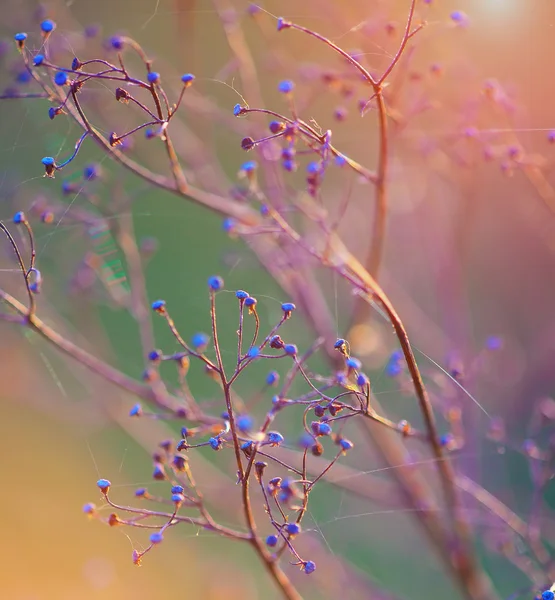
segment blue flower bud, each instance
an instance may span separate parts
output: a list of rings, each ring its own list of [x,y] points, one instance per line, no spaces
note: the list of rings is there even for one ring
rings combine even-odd
[[[150,84],[159,83],[160,79],[160,74],[157,72],[152,71],[147,74],[147,79]]]
[[[277,545],[278,541],[278,539],[276,535],[269,535],[266,539],[266,544],[270,547],[274,547]]]
[[[86,166],[83,172],[84,179],[87,180],[93,180],[97,179],[100,175],[100,169],[98,165],[94,164],[91,164]]]
[[[273,431],[268,433],[268,441],[270,445],[277,446],[281,445],[284,441],[284,438],[282,434],[278,432]]]
[[[151,308],[156,312],[163,313],[165,310],[166,302],[163,300],[157,300],[152,303]]]
[[[344,373],[340,372],[339,372],[335,374],[335,380],[337,384],[338,385],[342,386],[346,385],[347,381],[347,379]]]
[[[110,44],[112,48],[119,51],[123,49],[123,38],[119,36],[112,36],[110,39]]]
[[[235,117],[237,117],[243,115],[245,112],[245,108],[239,104],[237,104],[234,106],[233,113]]]
[[[219,439],[221,438],[213,437],[209,439],[209,444],[212,449],[216,451],[220,450],[222,448],[223,444],[223,442]]]
[[[271,133],[275,134],[279,133],[285,129],[285,125],[286,124],[281,121],[274,120],[269,123],[269,128],[271,132]]]
[[[23,70],[17,74],[16,79],[17,83],[21,84],[25,84],[29,82],[30,81],[32,77],[28,70]]]
[[[294,83],[290,80],[284,80],[279,83],[278,88],[278,89],[281,93],[288,94],[292,92],[294,88]]]
[[[285,344],[284,349],[285,353],[291,356],[294,356],[298,354],[298,350],[296,345],[292,344]]]
[[[292,23],[288,21],[281,17],[279,17],[277,23],[277,30],[278,32],[283,30],[284,29],[292,27]]]
[[[129,416],[133,417],[137,416],[137,417],[142,415],[142,409],[141,405],[137,402],[131,409],[129,413]]]
[[[291,146],[290,146],[283,148],[281,154],[282,159],[294,159],[296,155],[296,151],[295,147]]]
[[[160,360],[162,356],[162,352],[160,350],[156,349],[151,351],[150,351],[148,355],[148,360],[155,362]]]
[[[284,303],[282,303],[281,308],[284,313],[289,313],[289,314],[296,309],[296,308],[295,304],[288,302]]]
[[[244,300],[249,297],[248,293],[247,292],[242,290],[239,290],[235,292],[236,297],[240,300]]]
[[[391,377],[395,377],[402,373],[402,362],[403,355],[400,350],[395,350],[391,355],[386,365],[385,370],[386,374]]]
[[[254,423],[252,418],[248,415],[242,415],[237,418],[236,424],[237,422],[237,427],[241,432],[246,433],[250,431],[253,427]]]
[[[298,442],[300,448],[305,449],[307,449],[311,447],[314,442],[314,441],[313,437],[309,434],[310,433],[304,432],[300,438]]]
[[[247,173],[251,173],[255,171],[257,167],[257,162],[253,160],[245,162],[241,166],[240,171]]]
[[[152,475],[153,479],[158,480],[162,480],[166,479],[166,477],[164,469],[161,464],[155,464]]]
[[[339,444],[341,448],[344,452],[351,450],[354,446],[354,444],[349,440],[342,438],[339,443]]]
[[[285,159],[282,163],[283,168],[288,172],[293,172],[295,171],[297,166],[295,161],[290,159]]]
[[[270,386],[275,385],[279,382],[279,375],[276,371],[272,371],[267,375],[266,380],[266,384]]]
[[[361,387],[364,387],[369,384],[369,380],[367,376],[363,373],[359,373],[357,377],[357,385]]]
[[[40,25],[42,32],[47,34],[52,32],[56,27],[56,26],[55,22],[49,19],[45,19],[47,20],[42,21],[41,25]]]
[[[298,535],[301,531],[301,526],[297,523],[288,523],[285,528],[288,534],[291,535]]]
[[[185,86],[185,87],[189,87],[193,82],[195,80],[195,76],[192,74],[189,73],[182,75],[181,80]]]
[[[331,426],[327,423],[320,423],[318,429],[318,434],[322,436],[327,436],[331,434],[332,430]]]
[[[163,540],[163,534],[159,532],[154,532],[156,533],[152,533],[150,537],[150,542],[153,544],[158,544],[162,542]]]
[[[33,64],[34,66],[38,66],[42,65],[45,59],[44,55],[40,54],[37,54],[33,59]]]
[[[249,455],[251,450],[252,450],[254,443],[251,441],[247,441],[243,443],[242,443],[240,447],[242,451],[243,451],[248,455]]]
[[[187,459],[184,457],[179,455],[175,455],[172,460],[172,466],[176,471],[181,472],[185,472],[187,469]]]
[[[223,279],[219,276],[211,276],[208,280],[208,285],[210,289],[214,291],[218,291],[222,289],[224,285],[224,283]]]
[[[387,375],[391,377],[395,377],[402,373],[402,367],[399,363],[390,361],[387,365],[385,371]]]
[[[303,565],[303,569],[306,574],[312,574],[316,569],[316,564],[312,561],[306,561]]]
[[[361,368],[361,363],[358,359],[351,357],[349,357],[346,361],[346,365],[349,369],[353,369],[357,370]]]
[[[235,219],[231,217],[228,217],[223,220],[222,224],[222,228],[225,232],[229,233],[233,231],[236,227],[237,223],[236,219]]]
[[[248,354],[247,352],[248,357],[252,359],[257,357],[260,353],[260,349],[258,347],[254,346],[249,349]]]
[[[194,334],[191,341],[192,345],[195,349],[204,349],[207,345],[210,339],[208,335],[199,331],[198,333]]]
[[[62,71],[58,71],[54,76],[54,80],[55,84],[59,86],[63,86],[67,84],[68,78],[67,73],[66,73]]]
[[[452,21],[458,25],[468,25],[468,16],[461,10],[454,10],[451,14],[451,21]]]
[[[100,479],[97,481],[97,485],[103,494],[107,494],[108,491],[111,485],[110,481],[106,479]]]

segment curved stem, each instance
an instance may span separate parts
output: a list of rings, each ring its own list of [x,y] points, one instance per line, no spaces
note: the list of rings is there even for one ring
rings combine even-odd
[[[173,175],[176,187],[180,194],[187,194],[187,182],[186,180],[173,145],[167,131],[167,127],[170,115],[168,110],[168,114],[163,126],[164,128],[164,133],[163,140],[170,163],[170,167]],[[150,88],[150,92],[153,98],[158,116],[160,120],[164,119],[158,92],[154,83]]]
[[[387,115],[385,102],[382,91],[375,95],[378,107],[379,129],[379,154],[377,176],[374,218],[370,251],[367,260],[367,271],[375,278],[377,278],[382,260],[385,238],[387,211],[387,200],[388,151],[389,149]],[[355,323],[361,321],[356,319]]]
[[[28,327],[34,331],[64,354],[81,364],[91,371],[124,390],[158,407],[166,412],[174,412],[173,406],[180,406],[180,400],[168,393],[162,395],[154,391],[151,386],[146,385],[124,374],[99,358],[91,354],[50,327],[34,314],[29,316],[27,308],[21,303],[4,290],[0,289],[0,299],[10,306],[13,310],[25,319],[19,321],[20,325]],[[195,417],[200,422],[207,424],[221,423],[221,419],[200,414]]]
[[[302,600],[300,596],[288,578],[264,546],[256,531],[256,523],[253,514],[249,491],[249,480],[250,469],[254,456],[252,456],[247,471],[243,466],[239,439],[236,427],[234,408],[232,404],[230,385],[226,377],[218,337],[215,304],[215,293],[210,291],[212,332],[218,367],[225,398],[226,406],[228,413],[232,438],[240,482],[242,489],[242,501],[245,518],[250,537],[249,541],[260,558],[271,576],[287,600]]]
[[[300,235],[275,211],[272,216],[283,232],[293,239],[310,254],[315,257],[323,264],[331,268],[352,284],[361,294],[365,301],[369,303],[376,302],[383,309],[392,325],[399,342],[412,379],[413,385],[423,417],[432,452],[437,460],[440,479],[442,484],[446,505],[451,515],[455,535],[452,561],[456,563],[455,568],[459,576],[462,587],[470,598],[484,600],[493,597],[488,585],[476,563],[471,546],[470,529],[462,514],[460,500],[455,484],[455,476],[450,462],[444,455],[440,442],[432,407],[405,328],[387,295],[375,280],[347,249],[335,235],[330,236],[328,248],[334,251],[333,256],[334,262],[330,263],[316,248],[307,245]]]
[[[359,265],[353,260],[347,269],[352,272],[345,275],[360,289],[365,291],[365,298],[369,303],[374,298],[387,314],[399,341],[413,384],[428,435],[433,454],[436,459],[440,478],[447,508],[451,516],[454,528],[452,559],[462,584],[469,598],[484,600],[492,597],[489,589],[477,566],[471,546],[471,535],[469,526],[462,513],[462,506],[456,489],[455,474],[449,459],[445,456],[440,442],[436,423],[431,404],[405,328],[389,299],[372,277]]]
[[[253,538],[251,543],[259,555],[262,559],[266,569],[287,600],[302,600],[302,596],[297,591],[289,579],[282,570],[277,562],[272,559],[272,557],[264,547],[258,538]]]
[[[385,241],[388,196],[387,191],[388,164],[389,143],[387,113],[387,109],[383,93],[383,85],[401,58],[406,48],[408,41],[414,34],[411,30],[416,0],[412,0],[403,37],[396,54],[383,74],[377,82],[374,96],[376,101],[378,117],[378,141],[379,147],[374,218],[369,252],[365,263],[367,270],[373,278],[377,279],[382,261]],[[348,331],[366,321],[370,314],[370,305],[362,300],[355,302],[354,316]]]
[[[258,214],[250,207],[236,203],[227,198],[190,186],[185,191],[178,189],[172,181],[165,177],[155,173],[126,156],[116,148],[112,147],[107,139],[91,125],[84,112],[76,95],[72,92],[72,98],[76,111],[70,110],[70,114],[75,118],[82,127],[88,131],[94,140],[122,166],[156,187],[163,189],[183,198],[189,199],[217,213],[230,216],[247,225],[254,225],[259,223],[260,219]]]
[[[16,242],[7,227],[0,221],[0,228],[4,233],[8,239],[16,255],[21,272],[23,276],[29,300],[29,307],[26,311],[21,304],[20,314],[24,314],[29,321],[32,319],[35,311],[35,300],[34,295],[30,288],[29,279],[30,270],[26,269],[24,262]],[[1,290],[0,293],[0,298],[1,297]]]

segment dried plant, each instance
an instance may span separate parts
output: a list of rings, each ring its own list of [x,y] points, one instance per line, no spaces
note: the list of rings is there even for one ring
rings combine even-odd
[[[81,175],[63,180],[62,196],[86,198],[84,207],[45,195],[13,217],[13,227],[0,222],[26,291],[25,300],[1,286],[2,320],[32,330],[75,361],[138,398],[128,417],[166,421],[182,436],[161,441],[153,456],[153,480],[166,483],[167,495],[136,489],[134,506],[114,501],[109,479],[98,480],[103,505],[85,504],[84,513],[110,525],[147,529],[152,532],[145,549],[132,551],[135,565],[162,542],[168,529],[187,524],[250,545],[285,598],[301,598],[286,562],[317,578],[316,559],[298,546],[311,494],[317,484],[328,481],[368,500],[410,511],[465,597],[476,600],[498,597],[475,548],[475,539],[482,531],[495,540],[493,547],[531,579],[524,594],[553,600],[553,591],[543,591],[555,577],[551,549],[538,523],[542,495],[553,476],[553,439],[544,436],[553,419],[553,401],[541,404],[532,438],[515,449],[531,462],[536,507],[527,522],[457,467],[453,459],[466,447],[465,412],[481,410],[490,423],[490,440],[510,449],[501,421],[494,419],[467,389],[461,368],[441,365],[423,353],[434,375],[423,374],[401,316],[379,282],[384,252],[393,148],[404,139],[409,120],[430,109],[430,101],[404,90],[412,78],[411,65],[430,2],[409,1],[403,28],[388,19],[360,24],[396,45],[368,68],[364,52],[349,51],[314,30],[250,5],[246,15],[267,39],[277,71],[292,58],[274,49],[289,43],[288,36],[305,36],[320,46],[324,63],[303,71],[276,84],[282,110],[265,105],[255,58],[250,52],[238,15],[223,0],[214,2],[233,56],[227,69],[239,75],[241,95],[235,107],[222,107],[198,90],[199,75],[157,71],[146,50],[131,37],[117,34],[100,43],[93,28],[81,32],[81,56],[74,56],[53,20],[43,17],[38,34],[16,33],[15,43],[22,66],[18,87],[6,90],[3,101],[40,97],[51,120],[67,120],[79,128],[73,152],[67,157],[46,156],[41,161],[48,181],[73,169],[85,144],[97,144],[107,160],[129,171],[147,185],[219,214],[223,220],[223,234],[242,239],[289,298],[281,304],[281,318],[265,331],[258,314],[256,298],[242,290],[235,291],[237,347],[231,349],[220,340],[216,303],[230,302],[220,275],[208,278],[209,334],[197,333],[188,343],[165,300],[148,301],[144,267],[155,244],[136,240],[129,216],[135,199],[97,164],[86,165]],[[146,363],[142,381],[135,380],[70,340],[42,319],[40,296],[42,282],[35,227],[57,226],[63,221],[83,230],[89,248],[71,278],[73,292],[90,291],[98,278],[111,302],[129,311],[137,322]],[[387,321],[396,339],[384,371],[418,404],[420,425],[388,417],[356,352],[376,319]],[[358,108],[359,116],[375,115],[375,165],[368,167],[348,155],[330,129],[313,120],[310,106],[322,87]],[[243,517],[232,527],[219,522],[211,509],[212,498],[198,486],[188,457],[210,451],[233,456],[233,480],[228,480],[229,494],[239,496]],[[510,130],[506,140],[487,139],[468,125],[461,138],[477,142],[489,161],[503,155],[503,171],[521,170],[550,203],[542,170],[526,158]],[[341,483],[357,470],[348,463],[353,454],[364,458],[370,440],[394,472],[401,494],[380,483],[369,487]],[[257,157],[240,165],[238,181],[229,186],[219,154],[194,120],[233,132],[238,153],[249,152]],[[366,259],[358,260],[342,231],[354,184],[363,190],[364,233],[370,241]],[[337,339],[330,296],[321,274],[328,273],[356,298],[344,337]],[[199,364],[215,387],[213,403],[199,402],[186,381],[191,364]],[[244,398],[237,388],[254,366],[272,360],[263,388]],[[177,348],[156,349],[148,304],[170,330]],[[299,350],[291,324],[300,319],[310,327],[314,342]],[[508,99],[493,80],[484,93],[502,112],[510,110]],[[452,30],[466,28],[467,16],[458,10],[449,16]],[[487,519],[471,519],[463,491]],[[339,129],[347,116],[347,109],[339,105],[332,116]],[[503,343],[492,335],[486,352],[495,353]],[[112,106],[98,100],[98,90],[113,95]],[[109,259],[115,248],[123,253],[124,261]],[[414,463],[406,446],[416,450],[422,458]],[[515,538],[527,549],[514,551]],[[427,463],[426,475],[413,466]],[[441,67],[434,65],[430,77],[438,76]],[[269,32],[272,22],[280,36]]]

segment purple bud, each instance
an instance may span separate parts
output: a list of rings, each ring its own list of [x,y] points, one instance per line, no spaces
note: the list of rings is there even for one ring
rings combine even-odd
[[[291,27],[292,23],[288,21],[281,17],[279,17],[277,23],[277,30],[278,32]]]
[[[97,485],[103,494],[107,494],[109,489],[111,485],[110,481],[106,479],[100,479],[97,481]]]
[[[48,34],[52,32],[56,27],[56,26],[55,22],[49,19],[47,19],[42,22],[40,26],[43,33]]]
[[[152,71],[147,74],[147,79],[150,84],[159,83],[160,79],[160,74],[157,72]]]
[[[303,565],[303,569],[306,574],[312,574],[316,569],[316,564],[312,561],[306,561]]]
[[[282,93],[287,94],[291,94],[294,89],[294,83],[290,80],[284,80],[280,82],[278,86],[278,90]]]
[[[185,87],[189,87],[193,82],[195,80],[195,76],[192,74],[189,73],[182,75],[181,80],[185,86]]]
[[[223,280],[220,276],[211,276],[208,280],[208,284],[209,288],[213,291],[218,291],[222,289],[224,285],[224,281]]]

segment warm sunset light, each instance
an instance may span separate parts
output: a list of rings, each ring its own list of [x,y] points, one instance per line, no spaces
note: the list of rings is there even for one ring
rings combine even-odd
[[[555,600],[553,512],[555,508],[555,87],[551,66],[555,50],[555,0],[215,0],[104,0],[69,2],[5,1],[0,32],[0,444],[3,459],[0,600]]]

